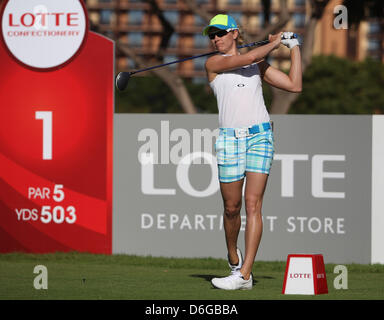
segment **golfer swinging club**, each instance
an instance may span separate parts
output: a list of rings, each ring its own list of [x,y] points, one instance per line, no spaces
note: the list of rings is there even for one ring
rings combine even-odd
[[[221,193],[224,205],[224,224],[225,236],[228,253],[228,262],[231,272],[229,276],[221,278],[213,278],[212,283],[214,287],[227,290],[246,289],[252,289],[253,282],[252,273],[252,268],[262,235],[262,201],[274,154],[274,139],[269,115],[266,109],[262,93],[262,79],[273,86],[291,92],[300,92],[302,87],[302,79],[301,60],[298,39],[292,38],[293,33],[287,32],[269,36],[269,43],[260,47],[253,49],[244,54],[240,54],[237,49],[237,42],[239,38],[239,30],[235,20],[229,15],[219,14],[214,17],[203,31],[203,35],[208,35],[212,43],[220,53],[207,59],[205,66],[210,85],[217,99],[219,114],[220,133],[215,145]],[[273,50],[279,47],[280,43],[291,49],[291,67],[288,75],[269,65],[263,58]],[[245,236],[245,256],[243,261],[242,252],[236,247],[241,224],[240,213],[242,202],[242,190],[245,176],[246,177],[245,194],[246,217]]]

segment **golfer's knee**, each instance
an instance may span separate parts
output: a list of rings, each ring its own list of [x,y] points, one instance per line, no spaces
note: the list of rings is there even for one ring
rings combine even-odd
[[[239,215],[240,215],[241,206],[241,202],[226,202],[224,206],[224,213],[227,218],[234,218]]]
[[[263,199],[262,195],[254,195],[246,197],[245,198],[245,203],[246,213],[247,215],[254,214],[261,214],[262,203]]]

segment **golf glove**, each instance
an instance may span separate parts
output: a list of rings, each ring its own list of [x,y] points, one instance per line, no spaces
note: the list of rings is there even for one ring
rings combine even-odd
[[[299,39],[296,36],[294,39],[295,34],[292,32],[283,32],[282,37],[281,43],[290,49],[298,45],[300,45]]]

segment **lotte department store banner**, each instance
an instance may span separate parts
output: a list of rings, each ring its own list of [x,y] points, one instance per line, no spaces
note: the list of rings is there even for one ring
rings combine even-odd
[[[265,196],[263,211],[264,230],[260,248],[257,256],[257,260],[285,260],[288,253],[323,253],[326,262],[345,263],[349,262],[366,263],[383,261],[383,251],[379,245],[383,240],[377,223],[382,221],[383,209],[380,195],[373,196],[384,179],[379,179],[381,170],[376,163],[383,152],[383,135],[379,132],[383,126],[383,118],[368,116],[316,116],[282,115],[273,116],[276,152]],[[217,135],[217,115],[149,115],[115,114],[113,252],[144,255],[191,257],[226,257],[222,216],[223,208],[218,182],[214,145]],[[244,249],[245,211],[242,205],[242,230],[239,235],[240,245]]]

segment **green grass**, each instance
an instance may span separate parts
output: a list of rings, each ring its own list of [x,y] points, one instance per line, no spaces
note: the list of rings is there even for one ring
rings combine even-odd
[[[210,283],[210,279],[215,276],[226,276],[228,272],[227,262],[222,259],[213,259],[209,258],[193,259],[145,257],[122,255],[98,255],[82,253],[28,254],[14,253],[0,255],[0,300],[47,299],[59,300],[72,299],[112,299],[145,300],[217,300],[300,299],[320,300],[325,299],[384,299],[384,265],[360,265],[354,264],[346,265],[348,269],[348,290],[335,290],[332,284],[337,274],[332,273],[335,265],[327,264],[326,269],[329,294],[315,296],[281,295],[285,266],[285,262],[255,262],[253,271],[254,277],[254,288],[250,291],[226,291],[213,289]],[[36,265],[45,265],[48,270],[48,290],[36,290],[33,285],[33,280],[37,275],[32,272]]]

